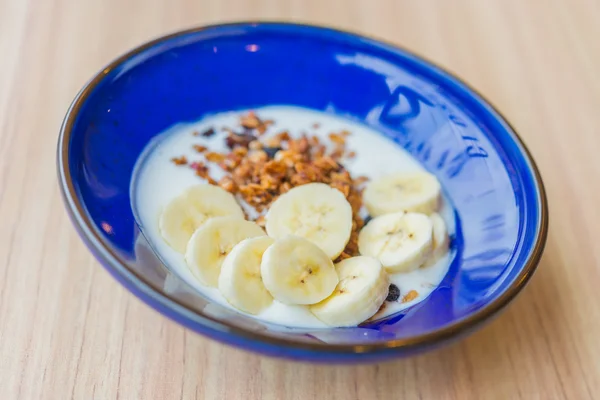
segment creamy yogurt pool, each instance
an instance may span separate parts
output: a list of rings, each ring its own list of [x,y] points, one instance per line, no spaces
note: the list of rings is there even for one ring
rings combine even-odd
[[[215,152],[229,152],[222,135],[218,133],[208,137],[192,134],[215,128],[218,132],[221,127],[239,127],[239,118],[242,112],[237,111],[212,115],[194,123],[177,125],[154,138],[148,145],[137,161],[131,184],[132,206],[142,232],[152,247],[168,268],[184,280],[202,295],[215,302],[245,314],[230,305],[217,288],[205,286],[197,279],[187,266],[184,255],[176,251],[165,242],[159,228],[159,218],[164,206],[185,189],[204,181],[187,168],[182,168],[171,162],[172,158],[185,156],[190,162],[198,158],[198,153],[193,149],[193,145],[201,145]],[[346,139],[347,148],[356,152],[356,157],[344,160],[343,165],[353,176],[380,177],[391,172],[424,170],[421,166],[401,147],[366,126],[328,114],[290,106],[272,106],[255,110],[263,120],[274,120],[262,140],[286,129],[292,137],[299,137],[304,133],[315,135],[327,141],[329,132],[347,131],[351,133]],[[399,301],[388,302],[373,319],[379,319],[407,308],[425,299],[440,283],[448,271],[453,254],[447,252],[434,263],[410,272],[389,274],[390,281],[400,289]],[[305,305],[287,305],[275,300],[269,307],[256,315],[246,314],[259,320],[288,327],[323,328],[328,327],[313,315]],[[449,235],[453,234],[455,230],[453,214],[448,202],[444,199],[439,213],[445,221]],[[218,165],[208,165],[210,175],[217,180],[225,174]],[[257,212],[246,204],[242,204],[250,219],[257,216]],[[367,212],[363,209],[360,213],[367,217]]]

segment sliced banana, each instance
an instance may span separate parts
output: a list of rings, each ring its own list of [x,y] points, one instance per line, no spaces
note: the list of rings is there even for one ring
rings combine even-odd
[[[417,212],[429,214],[437,210],[439,207],[441,196],[441,187],[436,177],[433,175],[424,171],[418,171],[416,172],[409,172],[397,173],[390,175],[371,181],[366,187],[363,194],[363,201],[371,216],[378,216],[401,211],[408,212]]]
[[[379,261],[375,258],[364,256],[358,256],[343,260],[335,266],[340,280],[333,293],[326,299],[317,304],[310,306],[310,311],[320,320],[330,326],[341,327],[355,326],[373,316],[379,309],[387,297],[389,284],[389,277]]]
[[[226,216],[228,217],[216,217],[212,218],[195,231],[188,243],[185,255],[185,259],[188,266],[194,275],[204,284],[213,287],[217,287],[222,263],[226,256],[230,253],[234,246],[243,240],[251,237],[266,236],[265,232],[255,223],[238,217]]]
[[[163,210],[159,220],[159,230],[166,242],[174,249],[180,253],[184,253],[189,240],[193,233],[210,218],[221,216],[233,216],[244,219],[244,212],[232,194],[217,186],[208,184],[199,184],[189,188],[169,202]]]
[[[438,213],[434,213],[429,216],[432,222],[433,230],[433,257],[436,258],[444,254],[448,251],[449,242],[449,238],[447,229],[446,224],[442,217]]]
[[[293,188],[278,198],[271,206],[266,216],[266,230],[268,235],[277,239],[291,234],[305,238],[320,247],[330,259],[335,259],[344,249],[350,237],[352,226],[352,209],[345,197],[340,191],[322,183],[310,183]]]
[[[236,308],[251,314],[258,314],[266,308],[272,303],[273,298],[264,286],[261,275],[261,262],[263,253],[275,240],[267,236],[261,236],[246,239],[235,245],[231,251],[225,258],[222,264],[218,282],[218,288],[227,301]]]
[[[380,216],[371,220],[359,233],[358,244],[360,254],[377,258],[389,272],[408,272],[418,268],[425,262],[432,251],[433,241],[433,226],[431,220],[427,215],[418,213],[406,213],[400,212]]]
[[[447,228],[445,222],[441,216],[437,213],[432,213],[430,217],[432,224],[433,229],[432,238],[432,254],[423,266],[424,267],[428,267],[433,265],[448,251],[449,245],[449,238]]]
[[[335,288],[338,282],[338,277],[333,262],[320,248],[308,240],[297,236],[289,235],[276,240],[264,253],[261,264],[261,272],[264,284],[274,298],[285,304],[315,304],[329,296]]]

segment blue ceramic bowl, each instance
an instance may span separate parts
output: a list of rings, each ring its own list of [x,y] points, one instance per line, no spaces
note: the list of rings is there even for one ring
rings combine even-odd
[[[105,67],[80,91],[67,113],[58,143],[58,173],[66,206],[81,237],[105,268],[132,293],[166,316],[199,333],[232,345],[274,356],[324,362],[359,362],[407,356],[442,344],[473,330],[506,306],[524,286],[536,268],[546,240],[548,218],[546,198],[540,176],[529,153],[510,125],[479,94],[455,77],[411,53],[380,41],[321,27],[281,23],[237,23],[194,29],[163,37],[132,50]],[[452,242],[457,254],[443,283],[424,302],[369,326],[315,332],[271,326],[211,303],[171,273],[144,244],[130,205],[130,181],[137,156],[154,136],[177,123],[196,121],[206,114],[278,104],[292,105],[339,114],[371,126],[406,149],[439,179],[455,208],[457,232]]]

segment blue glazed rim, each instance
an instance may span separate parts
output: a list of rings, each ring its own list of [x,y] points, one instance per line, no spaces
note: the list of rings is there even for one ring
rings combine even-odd
[[[112,61],[84,85],[71,104],[61,126],[57,149],[57,166],[60,189],[69,215],[83,241],[108,272],[136,296],[162,314],[199,333],[224,343],[274,356],[282,356],[294,359],[318,361],[357,361],[386,358],[415,352],[428,347],[432,347],[469,332],[498,313],[522,290],[536,270],[546,243],[548,228],[548,205],[543,182],[539,171],[529,151],[514,128],[484,96],[452,73],[423,57],[396,45],[367,36],[329,27],[288,22],[268,21],[239,21],[191,28],[162,36],[136,47]],[[513,282],[500,296],[471,315],[435,331],[412,337],[364,345],[312,343],[298,342],[254,333],[198,313],[169,296],[138,273],[128,269],[125,265],[125,261],[106,244],[89,216],[74,187],[69,167],[69,146],[75,121],[82,106],[93,91],[111,71],[132,57],[159,43],[185,35],[217,28],[235,28],[265,26],[291,30],[296,29],[317,31],[323,36],[351,41],[358,41],[388,52],[408,58],[415,68],[425,70],[436,78],[466,94],[492,117],[509,129],[505,129],[519,154],[530,168],[529,173],[534,177],[537,202],[536,207],[539,214],[535,243],[524,266]]]

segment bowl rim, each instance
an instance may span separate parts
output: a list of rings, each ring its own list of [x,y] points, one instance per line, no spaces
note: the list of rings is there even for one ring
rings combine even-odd
[[[109,272],[131,292],[164,315],[196,331],[222,342],[251,349],[256,344],[271,346],[270,351],[278,354],[284,350],[317,351],[319,355],[326,353],[363,356],[369,353],[398,353],[433,345],[470,331],[502,310],[526,285],[537,268],[546,243],[548,231],[548,200],[540,172],[529,150],[515,129],[492,102],[454,73],[413,51],[396,44],[368,35],[330,26],[279,20],[243,20],[197,26],[156,37],[129,50],[111,61],[84,84],[71,103],[61,125],[57,148],[57,169],[60,189],[69,216],[80,236],[94,255]],[[325,34],[340,36],[350,40],[366,41],[370,45],[382,46],[388,51],[411,57],[462,88],[479,103],[489,108],[496,117],[509,128],[508,132],[521,150],[521,155],[531,168],[530,172],[535,183],[539,213],[536,239],[524,266],[512,283],[495,299],[472,314],[457,320],[437,330],[411,337],[378,342],[364,345],[352,344],[336,344],[295,341],[269,336],[227,323],[199,313],[165,293],[137,272],[125,267],[125,260],[107,246],[85,209],[74,186],[69,168],[69,145],[75,122],[82,106],[93,91],[113,69],[117,68],[125,61],[153,46],[178,37],[217,28],[245,28],[258,26],[279,27],[283,29],[297,28],[317,30]]]

